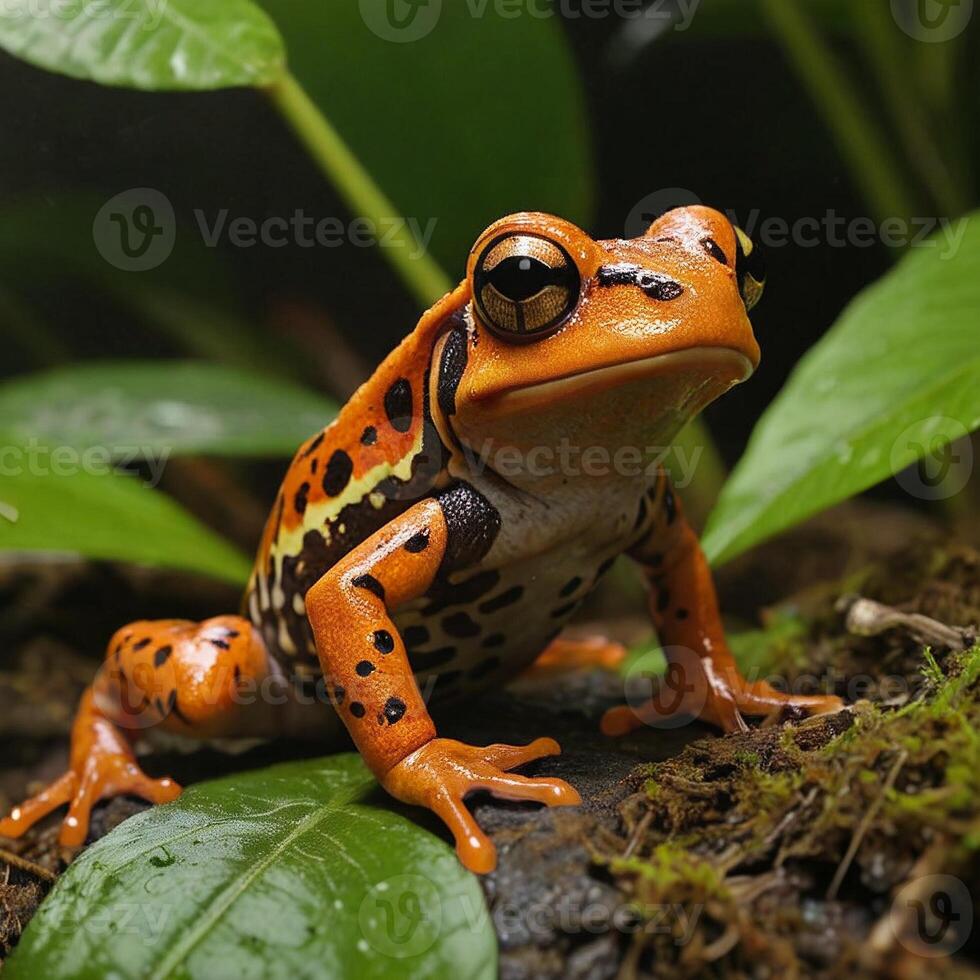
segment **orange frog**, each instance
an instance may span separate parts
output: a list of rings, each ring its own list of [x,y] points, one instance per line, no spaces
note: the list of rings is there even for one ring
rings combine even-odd
[[[491,225],[470,253],[465,281],[434,306],[331,423],[299,449],[285,477],[264,532],[240,616],[132,623],[113,635],[100,675],[83,696],[73,728],[69,772],[0,822],[0,835],[17,836],[60,804],[70,804],[60,835],[64,845],[82,844],[95,801],[124,792],[165,803],[181,792],[172,780],[147,778],[135,761],[131,743],[148,728],[199,738],[330,732],[339,717],[377,779],[397,799],[430,808],[451,828],[462,863],[480,873],[495,867],[496,853],[463,802],[473,790],[556,806],[579,803],[577,791],[560,779],[512,774],[513,768],[560,751],[553,739],[478,747],[439,737],[425,703],[503,684],[547,649],[550,662],[575,648],[557,635],[621,553],[638,561],[651,587],[651,614],[666,650],[685,678],[675,711],[696,715],[728,731],[745,728],[744,715],[767,715],[785,708],[799,715],[839,710],[835,696],[791,696],[740,676],[724,638],[709,568],[666,477],[649,457],[705,406],[753,372],[760,356],[747,313],[762,293],[763,276],[753,243],[716,210],[692,207],[669,212],[637,240],[595,241],[563,219],[536,213],[520,213]],[[639,709],[613,708],[602,719],[602,732],[615,736],[662,717],[666,709],[653,702]],[[262,696],[275,679],[292,682],[288,698]],[[326,698],[302,696],[318,686]]]

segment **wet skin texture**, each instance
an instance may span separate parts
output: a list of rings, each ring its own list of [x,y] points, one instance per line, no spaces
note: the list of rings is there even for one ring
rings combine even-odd
[[[282,483],[262,537],[241,613],[195,623],[177,620],[131,623],[111,638],[105,663],[80,704],[73,731],[70,768],[60,779],[0,822],[0,835],[16,836],[62,803],[70,805],[60,836],[67,846],[84,842],[92,805],[100,798],[128,792],[162,803],[180,794],[176,783],[146,778],[135,761],[131,744],[140,735],[160,731],[191,737],[326,735],[338,717],[381,784],[398,799],[430,808],[449,826],[465,866],[482,873],[495,867],[495,851],[462,801],[473,790],[553,805],[577,804],[578,793],[561,779],[523,777],[508,770],[560,750],[554,740],[476,747],[438,737],[425,701],[463,697],[502,683],[544,654],[548,662],[609,662],[611,650],[561,641],[559,632],[618,556],[625,554],[640,564],[650,587],[650,612],[669,658],[674,696],[607,712],[601,730],[612,737],[678,712],[700,717],[730,732],[746,727],[743,717],[788,709],[801,715],[837,710],[837,698],[788,696],[740,676],[726,644],[708,566],[665,474],[649,461],[649,447],[663,447],[698,411],[754,371],[760,355],[747,314],[762,293],[763,274],[753,244],[719,212],[695,206],[668,213],[637,240],[594,241],[570,223],[545,214],[521,213],[496,222],[476,241],[462,285],[437,303],[328,426],[299,449]],[[300,692],[322,685],[332,705],[244,697],[271,678],[292,680]]]

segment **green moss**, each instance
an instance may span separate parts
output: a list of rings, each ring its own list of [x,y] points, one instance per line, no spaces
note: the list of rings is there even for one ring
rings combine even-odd
[[[645,841],[630,859],[612,858],[608,864],[615,877],[630,881],[635,895],[645,903],[704,902],[713,912],[716,927],[728,915],[741,915],[738,894],[731,885],[749,868],[759,875],[768,861],[783,869],[796,861],[814,861],[823,872],[840,866],[851,840],[859,833],[859,847],[844,867],[911,868],[919,855],[942,839],[950,841],[943,872],[955,874],[980,848],[980,648],[938,661],[928,652],[924,655],[922,696],[900,710],[863,703],[842,715],[812,719],[803,725],[761,729],[723,739],[705,739],[691,745],[676,758],[644,768],[637,785],[654,811]]]
[[[658,846],[645,858],[618,858],[611,862],[611,869],[616,873],[634,875],[643,885],[644,900],[677,894],[682,887],[688,899],[692,892],[705,898],[712,897],[729,898],[729,890],[724,882],[724,878],[710,862],[694,854],[687,848],[674,843],[665,843]]]

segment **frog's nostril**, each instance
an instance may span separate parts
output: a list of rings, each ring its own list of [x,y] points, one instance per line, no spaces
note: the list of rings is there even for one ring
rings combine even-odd
[[[649,296],[656,299],[667,301],[675,299],[683,293],[683,287],[677,282],[659,274],[646,271],[637,276],[636,284]]]
[[[665,301],[674,300],[683,293],[683,286],[666,276],[630,263],[620,263],[600,267],[597,273],[597,282],[601,286],[631,285],[641,289],[644,293],[654,299]]]

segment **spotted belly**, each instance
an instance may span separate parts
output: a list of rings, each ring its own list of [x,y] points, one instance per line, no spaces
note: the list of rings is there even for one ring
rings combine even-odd
[[[453,575],[422,598],[396,611],[395,618],[422,694],[435,703],[465,697],[487,687],[502,684],[528,666],[562,630],[614,561],[617,553],[601,555],[571,571],[565,563],[557,563],[552,556],[543,556],[501,570],[475,569]]]

